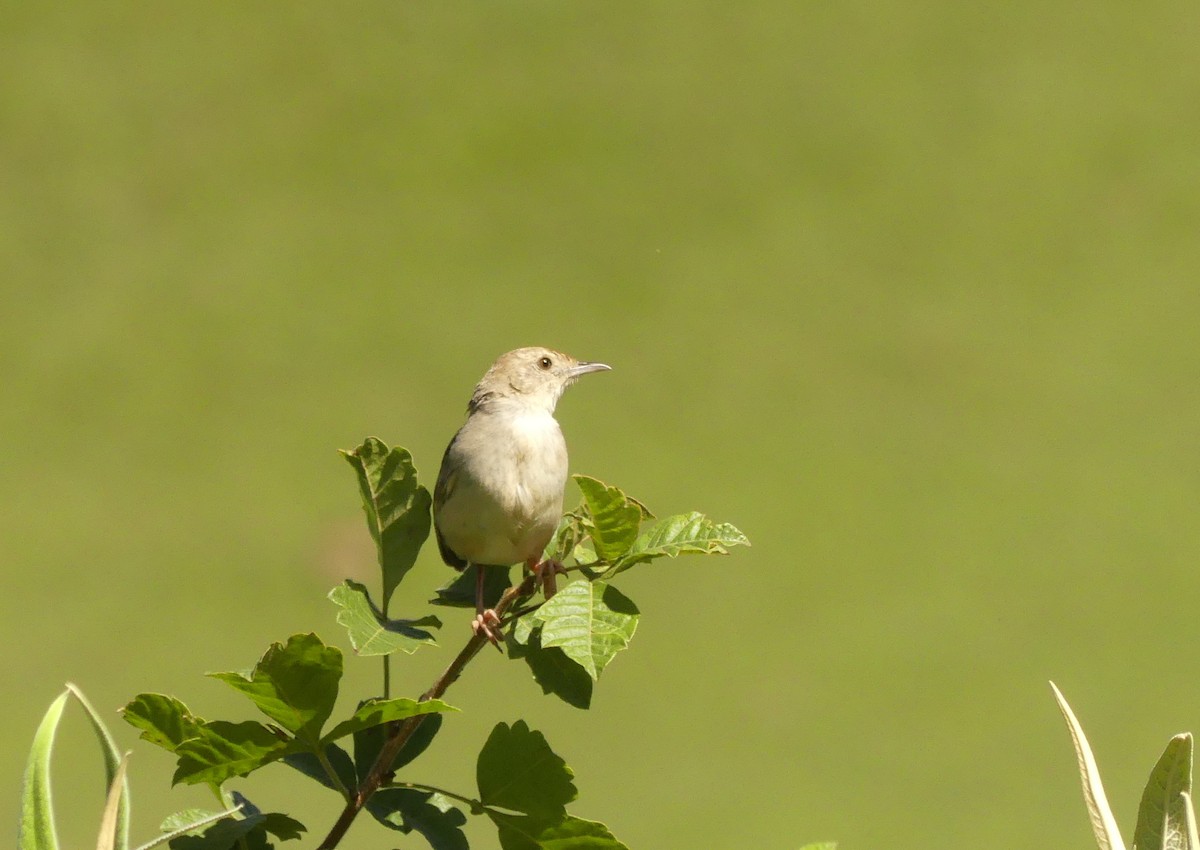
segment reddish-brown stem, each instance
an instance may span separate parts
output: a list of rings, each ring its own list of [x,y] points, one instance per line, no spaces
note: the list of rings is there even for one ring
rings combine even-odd
[[[397,756],[427,715],[420,715],[389,724],[389,734],[369,772],[354,791],[350,800],[317,850],[331,850],[340,842],[359,813],[387,777]],[[475,634],[432,685],[418,700],[423,701],[440,698],[459,677],[465,667],[488,641],[484,634]],[[529,576],[523,581],[507,590],[493,609],[499,617],[518,599],[532,594],[534,590],[534,576]]]

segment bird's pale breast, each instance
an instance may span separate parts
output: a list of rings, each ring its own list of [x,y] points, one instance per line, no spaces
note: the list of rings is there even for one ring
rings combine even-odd
[[[567,451],[561,431],[553,416],[543,411],[509,411],[470,417],[448,451],[447,462],[453,471],[444,502],[436,513],[439,531],[451,549],[462,558],[473,563],[507,565],[539,557],[560,521],[567,468]]]

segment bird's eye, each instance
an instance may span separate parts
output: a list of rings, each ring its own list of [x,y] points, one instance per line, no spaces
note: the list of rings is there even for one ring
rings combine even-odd
[[[545,370],[549,370],[552,365],[552,361],[550,357],[542,356],[538,361],[538,365],[540,369]]]

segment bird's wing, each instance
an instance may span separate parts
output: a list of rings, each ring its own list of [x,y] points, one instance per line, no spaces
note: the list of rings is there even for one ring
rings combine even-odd
[[[434,507],[433,511],[435,536],[442,559],[449,566],[461,571],[467,567],[468,563],[449,547],[444,538],[438,525],[438,517],[441,507],[446,504],[453,494],[458,477],[457,473],[447,461],[459,437],[461,429],[450,442],[445,450],[434,491],[433,503]]]

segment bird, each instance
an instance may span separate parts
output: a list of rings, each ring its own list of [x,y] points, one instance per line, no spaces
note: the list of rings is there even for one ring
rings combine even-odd
[[[460,571],[473,564],[476,568],[476,616],[471,624],[472,631],[498,647],[499,616],[484,604],[484,569],[523,563],[543,584],[547,597],[554,593],[554,573],[561,565],[542,562],[542,555],[561,519],[568,466],[567,446],[554,413],[562,393],[582,375],[611,370],[605,363],[583,361],[546,347],[522,347],[501,355],[478,382],[468,404],[466,421],[451,439],[443,455],[433,497],[434,526],[439,551],[446,564]]]

